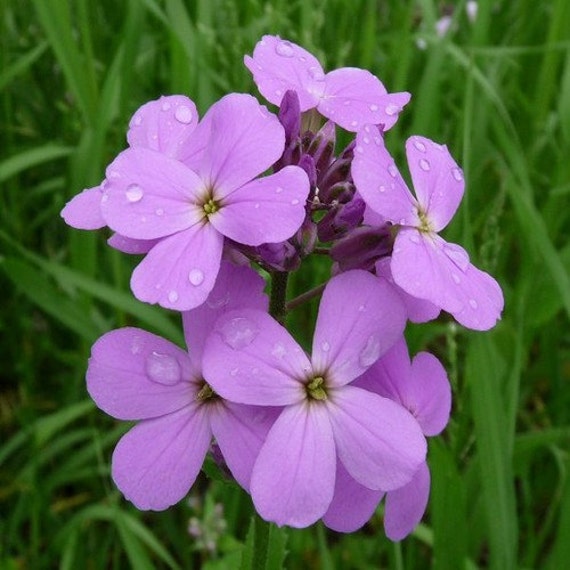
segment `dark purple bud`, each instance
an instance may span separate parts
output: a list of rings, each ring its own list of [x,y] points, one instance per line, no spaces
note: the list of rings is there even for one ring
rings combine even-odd
[[[285,130],[286,146],[287,147],[293,142],[297,141],[300,135],[301,115],[298,94],[292,90],[287,90],[281,101],[278,117]]]
[[[390,226],[386,225],[381,227],[362,226],[354,229],[345,237],[341,239],[332,246],[330,254],[333,260],[337,262],[340,270],[345,271],[352,269],[362,269],[369,270],[373,269],[376,261],[382,257],[390,254],[392,250],[393,242]]]
[[[319,240],[325,242],[339,239],[362,222],[364,212],[366,205],[360,196],[356,195],[353,199],[349,201],[345,204],[339,203],[334,206],[327,213],[319,222],[318,227],[318,234]]]
[[[313,157],[307,154],[303,154],[300,158],[298,162],[298,166],[302,168],[306,173],[308,177],[310,184],[311,188],[314,188],[316,186],[317,176],[317,172],[315,164]]]
[[[320,180],[331,164],[334,154],[336,135],[335,124],[331,121],[327,121],[314,137],[310,144],[307,153],[314,157],[317,173]]]
[[[319,178],[319,187],[321,195],[321,201],[324,203],[330,203],[334,198],[329,198],[330,188],[337,184],[351,181],[350,173],[351,165],[351,159],[345,158],[339,158],[332,163],[329,167]]]

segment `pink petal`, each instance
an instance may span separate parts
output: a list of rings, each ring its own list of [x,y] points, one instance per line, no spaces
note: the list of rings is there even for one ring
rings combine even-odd
[[[114,451],[112,462],[112,474],[114,481],[126,498],[141,510],[163,510],[180,501],[188,492],[198,475],[211,440],[211,433],[205,407],[192,405],[166,416],[141,422],[121,438]]]
[[[144,240],[128,238],[117,233],[115,233],[107,240],[107,244],[113,248],[124,253],[131,254],[147,254],[160,240],[160,238],[148,240]]]
[[[324,90],[324,72],[318,60],[306,50],[295,44],[275,36],[266,35],[256,45],[253,53],[253,57],[245,56],[244,63],[253,75],[256,84],[260,92],[267,100],[276,105],[280,105],[286,90],[292,90],[296,92],[299,98],[300,110],[304,111],[316,107],[320,96]]]
[[[196,171],[213,189],[214,198],[221,200],[238,188],[261,174],[273,165],[280,157],[284,149],[285,139],[284,130],[277,117],[273,115],[251,95],[233,93],[224,97],[210,108],[203,120],[210,130],[207,149],[196,165]]]
[[[330,280],[322,296],[314,337],[312,355],[313,367],[316,374],[326,373],[328,382],[332,385],[338,386],[346,384],[361,374],[389,349],[402,334],[405,326],[406,318],[405,309],[398,296],[389,284],[362,270],[352,270],[336,276]]]
[[[285,408],[270,431],[257,459],[251,478],[251,493],[255,507],[261,517],[278,525],[286,525],[302,529],[312,524],[324,515],[333,497],[336,459],[333,435],[326,407],[318,404],[309,406],[304,403]]]
[[[265,243],[274,243],[283,241],[291,237],[300,227],[306,215],[305,205],[309,190],[308,177],[302,169],[295,166],[287,166],[275,174],[257,179],[241,187],[230,195],[225,202],[223,207],[210,217],[210,221],[218,231],[238,243],[255,246]]]
[[[413,531],[422,518],[428,503],[430,484],[430,474],[426,463],[424,462],[412,479],[407,485],[386,494],[384,525],[386,534],[391,541],[400,541]]]
[[[242,404],[278,406],[298,403],[305,400],[306,392],[301,380],[311,373],[310,363],[306,355],[284,327],[264,312],[246,309],[240,309],[223,314],[216,323],[214,331],[207,340],[204,351],[203,366],[204,377],[217,393],[227,400]]]
[[[383,137],[376,127],[368,125],[357,133],[355,150],[351,170],[352,176],[357,189],[367,205],[384,219],[393,223],[415,226],[419,224],[417,213],[417,204],[385,146]]]
[[[433,231],[438,232],[447,225],[455,213],[463,196],[464,188],[464,181],[462,172],[450,154],[446,146],[437,144],[426,138],[412,135],[406,142],[406,150],[409,167],[418,201],[427,215]]]
[[[140,147],[154,150],[173,158],[178,158],[182,142],[194,131],[198,122],[198,114],[195,104],[188,97],[181,95],[162,96],[160,99],[148,102],[137,110],[130,121],[127,139],[131,147]]]
[[[195,203],[201,199],[204,184],[196,174],[179,162],[154,151],[142,148],[124,150],[106,170],[109,182],[101,206],[103,215],[110,228],[127,237],[138,239],[152,239],[166,236],[190,227],[204,218],[204,211]]]
[[[281,408],[271,408],[259,406],[246,406],[223,401],[216,405],[211,411],[210,418],[213,434],[229,469],[236,480],[244,489],[249,490],[252,469],[262,446],[270,429],[281,411]]]
[[[223,238],[210,224],[193,226],[189,229],[166,238],[153,247],[133,272],[131,280],[131,289],[138,299],[151,304],[158,303],[163,307],[181,311],[192,309],[203,303],[214,286],[221,261]]]
[[[371,518],[384,494],[382,491],[371,490],[356,482],[348,473],[339,460],[337,466],[334,495],[328,509],[323,518],[324,524],[329,528],[336,531],[345,533],[354,532],[362,527]]]
[[[94,230],[105,227],[106,223],[101,212],[101,202],[103,195],[102,186],[97,186],[92,188],[86,189],[71,199],[61,211],[61,215],[68,225],[77,229]]]
[[[99,408],[115,418],[124,420],[147,419],[173,412],[187,405],[193,398],[196,392],[195,385],[189,382],[198,375],[185,352],[165,339],[140,329],[130,327],[111,331],[99,338],[93,346],[86,377],[88,392]]]
[[[410,99],[410,94],[405,92],[392,94],[388,94],[385,88],[378,78],[366,70],[355,68],[341,68],[325,74],[325,91],[318,105],[318,111],[323,115],[333,121],[346,130],[356,132],[366,124],[378,125],[382,123],[384,131],[389,130],[397,120],[400,112]]]
[[[355,480],[370,489],[390,491],[408,483],[426,456],[426,442],[418,423],[406,409],[392,401],[362,389],[351,386],[344,386],[335,390],[330,390],[327,404],[333,429],[338,456],[349,473]]]

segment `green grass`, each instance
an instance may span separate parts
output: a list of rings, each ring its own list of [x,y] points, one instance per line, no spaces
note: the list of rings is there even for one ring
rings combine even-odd
[[[263,33],[275,33],[305,45],[330,69],[343,65],[363,66],[377,74],[391,91],[408,90],[413,99],[387,141],[400,160],[404,139],[417,133],[447,144],[465,171],[468,192],[458,214],[445,235],[465,245],[475,263],[495,275],[505,291],[506,307],[502,321],[491,333],[468,333],[446,319],[410,330],[411,350],[430,349],[444,361],[455,389],[452,421],[443,436],[429,443],[433,485],[428,513],[413,535],[396,546],[383,537],[381,509],[362,531],[342,537],[318,525],[305,531],[270,529],[268,567],[343,569],[559,569],[568,561],[570,538],[570,240],[570,4],[565,0],[480,1],[476,22],[467,21],[464,2],[457,2],[451,32],[441,39],[433,31],[442,3],[433,1],[249,0],[160,0],[90,1],[37,0],[0,3],[0,290],[4,293],[0,318],[0,568],[199,568],[220,569],[246,567],[255,530],[249,532],[251,509],[247,495],[223,481],[203,476],[187,501],[165,513],[139,513],[121,498],[109,476],[110,451],[125,428],[94,408],[85,391],[84,374],[91,344],[102,332],[133,323],[180,343],[182,333],[176,316],[135,301],[127,284],[136,260],[109,250],[103,234],[71,230],[60,220],[59,211],[72,195],[101,181],[106,164],[124,147],[128,118],[139,105],[162,94],[185,93],[195,101],[201,113],[229,90],[257,93],[242,60]],[[187,532],[191,516],[215,539],[214,552]],[[317,284],[310,273],[295,278],[296,290]],[[216,504],[222,504],[226,527],[220,530]],[[292,324],[307,327],[300,312],[292,315]],[[427,49],[416,47],[421,37]]]

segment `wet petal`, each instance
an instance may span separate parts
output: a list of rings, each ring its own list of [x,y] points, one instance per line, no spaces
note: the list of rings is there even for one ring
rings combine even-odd
[[[406,409],[392,401],[362,389],[350,386],[345,386],[329,393],[328,406],[339,458],[351,476],[361,484],[371,489],[390,491],[408,483],[426,457],[426,442],[418,423]]]
[[[154,418],[177,410],[189,404],[197,389],[190,382],[197,375],[186,352],[164,339],[141,329],[129,327],[111,331],[99,338],[93,346],[86,376],[88,392],[99,408],[117,419],[130,420]]]
[[[302,380],[310,374],[311,368],[308,358],[286,329],[264,312],[245,309],[240,309],[223,315],[216,323],[214,331],[206,341],[203,360],[203,370],[205,378],[218,394],[228,400],[238,403],[257,405],[272,405],[277,406],[297,403],[304,400],[306,395]]]
[[[229,196],[223,207],[209,218],[218,231],[238,243],[255,246],[265,243],[281,242],[291,237],[300,227],[306,215],[305,205],[309,190],[309,184],[306,172],[295,166],[287,166],[275,174],[257,179],[241,187]]]
[[[134,239],[115,233],[107,240],[108,245],[119,251],[129,254],[147,254],[160,240],[160,238],[147,240]]]
[[[270,431],[256,461],[251,480],[251,493],[255,507],[261,517],[278,525],[286,525],[302,529],[312,524],[324,515],[333,497],[336,459],[335,448],[331,426],[325,406],[301,404],[285,408]]]
[[[174,413],[156,419],[146,420],[135,426],[121,438],[114,451],[112,461],[112,474],[114,481],[126,498],[140,510],[164,510],[183,499],[193,484],[199,472],[211,440],[211,431],[204,407],[189,406]]]
[[[397,120],[400,112],[410,99],[410,94],[405,92],[389,94],[379,79],[368,71],[363,69],[346,67],[329,72],[325,77],[325,92],[318,105],[319,112],[348,131],[355,132],[362,128],[365,124],[382,125],[384,131],[389,130]]]
[[[335,386],[346,384],[360,375],[394,344],[403,332],[406,320],[405,309],[398,296],[389,284],[362,270],[351,270],[337,276],[330,280],[322,296],[314,337],[312,355],[313,367],[316,373],[326,373],[328,381]]]
[[[202,304],[214,286],[221,261],[223,238],[211,225],[197,225],[162,240],[152,249],[135,269],[132,275],[131,282],[132,291],[139,300],[152,304],[157,303],[163,307],[181,311],[192,309]]]
[[[106,223],[101,212],[101,203],[103,196],[103,192],[101,186],[97,186],[92,188],[86,189],[72,198],[61,211],[61,215],[68,225],[77,229],[94,230],[105,227]]]

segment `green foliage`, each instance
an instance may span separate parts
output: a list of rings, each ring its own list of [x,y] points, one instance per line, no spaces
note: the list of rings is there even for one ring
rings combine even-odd
[[[31,0],[0,4],[0,285],[4,296],[0,317],[0,568],[252,568],[333,568],[351,569],[562,568],[569,556],[570,333],[570,207],[570,5],[566,0],[479,1],[477,18],[471,23],[465,13],[466,2],[343,0],[244,0],[126,0],[122,2],[76,0]],[[249,497],[209,465],[187,501],[165,513],[139,513],[121,498],[108,476],[112,446],[128,426],[115,424],[88,401],[83,378],[91,342],[105,331],[132,323],[182,343],[178,317],[134,301],[127,285],[136,260],[109,250],[103,234],[70,230],[58,215],[65,202],[79,191],[102,181],[105,166],[124,146],[129,117],[142,103],[166,93],[185,93],[195,100],[201,113],[227,91],[256,91],[242,60],[264,32],[295,40],[316,54],[329,69],[341,65],[364,66],[379,76],[390,91],[409,90],[413,99],[386,140],[398,159],[406,136],[418,133],[446,143],[465,171],[468,189],[459,214],[446,235],[465,244],[475,263],[496,275],[504,290],[507,304],[502,321],[491,334],[466,333],[446,319],[416,328],[409,337],[414,350],[429,349],[445,362],[455,390],[452,420],[444,435],[431,443],[432,494],[427,516],[410,538],[395,546],[383,537],[382,507],[362,531],[344,537],[319,526],[304,530],[268,528],[266,536],[254,521]],[[316,261],[311,274],[300,273],[291,279],[291,296],[324,282],[329,268]],[[289,320],[302,342],[308,342],[314,306],[292,310]],[[441,38],[435,31],[436,20],[452,10],[451,30]],[[254,561],[252,543],[262,540],[269,545],[267,559]],[[206,536],[214,536],[213,545],[188,531],[189,520]]]

